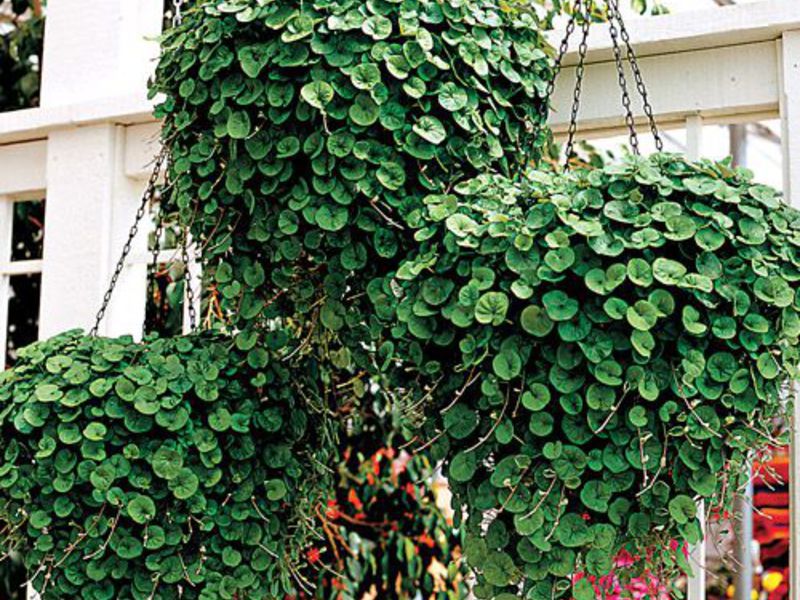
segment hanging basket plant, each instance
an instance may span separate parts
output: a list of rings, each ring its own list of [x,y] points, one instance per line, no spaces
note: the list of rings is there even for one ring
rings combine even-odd
[[[800,307],[793,284],[800,279],[800,213],[786,205],[773,189],[752,183],[750,173],[724,162],[691,163],[676,155],[658,154],[648,158],[630,157],[602,168],[559,173],[535,172],[521,185],[488,176],[457,186],[455,195],[427,197],[429,223],[418,231],[419,251],[399,268],[394,281],[406,290],[396,312],[414,338],[452,337],[461,354],[453,370],[470,374],[460,390],[446,402],[428,433],[437,454],[446,459],[457,506],[467,507],[465,555],[480,577],[478,597],[510,599],[522,588],[525,598],[570,597],[591,600],[596,594],[587,577],[573,584],[572,574],[607,575],[619,550],[647,558],[652,565],[666,578],[690,567],[671,541],[684,545],[699,542],[698,501],[727,508],[745,478],[753,451],[770,443],[774,418],[785,417],[790,380],[797,374]]]
[[[238,328],[260,331],[272,317],[295,317],[301,338],[324,340],[311,346],[345,369],[376,371],[375,364],[393,360],[391,345],[383,346],[379,359],[366,353],[383,335],[373,317],[376,307],[363,292],[369,283],[393,269],[413,241],[409,227],[419,219],[423,196],[431,191],[444,192],[451,183],[492,168],[507,173],[519,171],[535,134],[533,126],[540,117],[539,100],[550,70],[537,12],[491,0],[464,2],[352,2],[348,0],[292,2],[205,1],[185,12],[183,22],[167,34],[152,91],[166,96],[157,109],[175,158],[170,174],[174,187],[168,209],[184,211],[195,239],[203,242],[204,259],[219,320],[235,322]]]
[[[47,598],[275,598],[295,588],[293,567],[310,531],[308,519],[324,479],[324,422],[305,401],[319,393],[314,370],[306,364],[302,377],[278,360],[274,351],[287,339],[279,331],[272,334],[273,347],[247,354],[242,343],[206,333],[134,343],[131,338],[104,339],[71,332],[23,349],[16,367],[0,375],[0,496],[5,548],[22,550],[34,589]]]

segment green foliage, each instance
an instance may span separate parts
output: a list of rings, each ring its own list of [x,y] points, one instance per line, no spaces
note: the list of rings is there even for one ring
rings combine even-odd
[[[128,338],[98,339],[71,332],[21,350],[18,366],[0,375],[0,422],[2,459],[0,481],[3,499],[0,515],[7,536],[5,548],[21,547],[36,589],[52,598],[277,598],[294,588],[290,570],[307,538],[306,515],[311,512],[323,480],[325,423],[303,399],[321,394],[313,368],[305,364],[302,376],[285,366],[276,354],[282,338],[276,333],[270,355],[240,350],[242,343],[207,334],[171,339],[151,338],[139,345]]]
[[[299,338],[309,337],[311,352],[337,355],[336,364],[347,369],[379,370],[368,352],[385,334],[371,313],[389,291],[366,285],[391,270],[414,242],[411,229],[422,219],[422,198],[430,192],[445,193],[451,183],[493,168],[510,175],[520,171],[527,150],[534,146],[533,132],[550,67],[541,25],[534,11],[513,8],[497,0],[399,2],[331,0],[262,3],[253,1],[205,2],[186,13],[183,24],[167,33],[153,91],[167,95],[157,111],[172,149],[174,190],[167,208],[181,211],[206,249],[203,259],[209,275],[210,298],[219,303],[221,320],[252,331],[263,331],[270,318],[294,317]],[[391,344],[382,348],[381,361],[392,361]]]
[[[29,0],[0,0],[0,12],[10,17],[8,22],[0,21],[0,111],[27,108],[38,104],[40,85],[40,71],[44,32],[44,18],[41,5],[46,3]]]
[[[319,512],[318,493],[332,435],[321,416],[332,409],[356,423],[370,403],[408,425],[408,407],[425,409],[428,420],[417,434],[446,465],[459,517],[465,506],[466,562],[478,574],[478,598],[589,598],[589,586],[572,583],[575,572],[602,577],[620,548],[681,569],[680,554],[646,550],[700,539],[695,499],[726,505],[753,448],[766,444],[771,420],[785,413],[780,393],[796,369],[800,317],[792,284],[799,279],[800,216],[728,163],[691,164],[673,155],[659,155],[566,174],[526,172],[528,153],[547,136],[534,139],[550,66],[537,7],[497,0],[264,2],[249,0],[212,1],[188,10],[183,24],[167,33],[153,91],[167,98],[157,109],[172,155],[166,211],[177,211],[203,249],[206,319],[237,333],[235,343],[209,335],[165,340],[96,340],[70,334],[23,351],[21,365],[0,378],[3,516],[36,576],[35,585],[55,596],[276,598],[293,591],[297,550]]]
[[[467,560],[479,574],[478,596],[485,599],[522,588],[526,598],[568,597],[573,572],[604,576],[616,554],[623,547],[640,556],[675,539],[690,544],[701,539],[695,499],[728,507],[753,450],[769,444],[773,420],[787,412],[782,394],[797,368],[800,307],[792,284],[800,279],[800,214],[785,205],[773,189],[751,183],[751,174],[724,163],[689,163],[675,155],[661,154],[563,174],[535,172],[516,184],[495,175],[456,185],[452,199],[427,196],[428,221],[417,230],[418,248],[389,279],[398,290],[393,333],[400,341],[399,355],[417,338],[423,343],[424,371],[441,373],[436,392],[442,415],[433,417],[426,428],[435,455],[446,459],[456,506],[466,506]],[[431,281],[448,292],[445,302],[426,293]],[[658,556],[669,568],[686,568],[674,557]],[[486,511],[493,515],[486,530]]]
[[[679,569],[678,557],[644,551],[677,539],[691,543],[700,539],[693,500],[727,503],[752,449],[766,443],[771,419],[784,413],[780,388],[794,372],[799,325],[793,289],[799,220],[773,193],[724,163],[690,164],[675,156],[661,155],[563,175],[541,172],[521,176],[549,67],[535,12],[493,2],[317,2],[300,3],[213,2],[187,14],[186,22],[168,35],[154,90],[167,95],[159,109],[172,150],[173,205],[204,245],[211,301],[221,322],[235,324],[258,347],[276,318],[290,322],[299,349],[321,362],[321,377],[335,387],[340,410],[349,416],[368,393],[402,417],[406,406],[427,408],[429,420],[421,432],[435,458],[444,458],[458,506],[468,508],[466,559],[479,575],[479,597],[551,599],[570,595],[573,572],[602,576],[621,547]]]

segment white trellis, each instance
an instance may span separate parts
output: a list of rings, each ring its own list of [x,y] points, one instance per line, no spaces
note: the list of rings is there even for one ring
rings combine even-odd
[[[163,0],[104,0],[97,10],[87,10],[85,0],[55,0],[48,6],[40,108],[0,114],[0,252],[10,229],[10,202],[39,196],[48,199],[43,260],[21,267],[0,256],[0,331],[6,331],[7,278],[16,268],[42,272],[40,334],[42,338],[72,327],[90,327],[142,191],[157,144],[158,126],[150,115],[152,106],[146,99],[146,82],[158,52],[155,40],[163,21]],[[796,0],[766,0],[757,3],[637,20],[629,25],[659,123],[666,129],[686,128],[688,153],[693,157],[703,153],[702,125],[741,123],[781,118],[785,195],[800,207],[800,3]],[[591,37],[580,124],[581,135],[588,138],[611,137],[625,132],[610,45],[600,25]],[[114,334],[138,332],[144,316],[146,268],[142,261],[134,259],[125,271],[101,333]],[[800,506],[800,486],[793,476],[791,498],[793,510],[791,560],[792,600],[800,600],[800,523],[795,508]],[[556,91],[552,124],[557,134],[565,132],[575,68],[565,68]],[[800,467],[800,433],[794,429],[792,474]],[[704,598],[702,574],[692,583],[691,600]],[[132,256],[144,257],[146,241],[142,235]]]

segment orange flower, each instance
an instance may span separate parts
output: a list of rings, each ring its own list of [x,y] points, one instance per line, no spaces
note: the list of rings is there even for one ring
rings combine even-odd
[[[357,509],[355,510],[361,511],[363,507],[363,502],[359,498],[354,488],[350,488],[348,495],[348,501]]]

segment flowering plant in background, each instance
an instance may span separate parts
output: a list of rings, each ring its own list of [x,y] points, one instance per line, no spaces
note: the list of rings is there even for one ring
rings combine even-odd
[[[316,578],[317,588],[298,597],[331,600],[354,600],[387,598],[429,600],[455,600],[466,597],[467,592],[460,554],[458,533],[453,528],[445,482],[427,479],[432,469],[424,455],[414,455],[391,444],[384,446],[385,438],[377,435],[362,435],[350,441],[339,467],[340,482],[335,495],[320,512],[326,543],[309,548],[306,553],[310,580]]]

